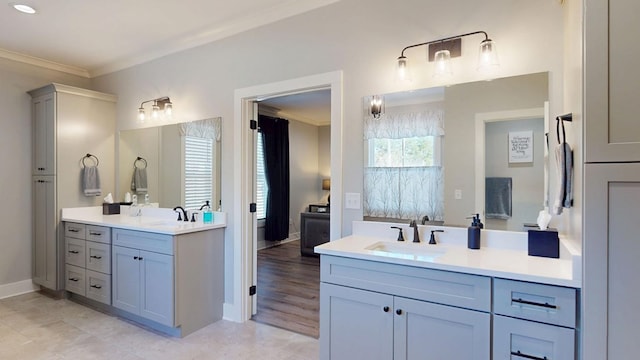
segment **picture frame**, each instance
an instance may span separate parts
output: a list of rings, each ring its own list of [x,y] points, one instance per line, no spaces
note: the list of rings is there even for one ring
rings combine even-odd
[[[529,163],[533,162],[533,131],[519,131],[515,132],[509,132],[508,137],[508,163]]]

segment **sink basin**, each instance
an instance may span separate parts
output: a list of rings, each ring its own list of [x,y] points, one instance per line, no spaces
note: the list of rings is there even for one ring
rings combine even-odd
[[[413,243],[381,242],[377,242],[365,248],[373,254],[383,256],[404,259],[423,261],[431,262],[443,255],[446,254],[446,249],[442,248],[436,248],[435,246]]]
[[[157,220],[155,221],[145,222],[144,224],[148,226],[162,226],[167,227],[165,226],[173,227],[185,224],[185,222],[173,220]]]

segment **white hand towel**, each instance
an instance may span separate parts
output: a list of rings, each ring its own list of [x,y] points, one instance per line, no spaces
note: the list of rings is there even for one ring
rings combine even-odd
[[[557,146],[555,150],[557,173],[557,192],[551,213],[554,215],[558,215],[562,214],[563,208],[570,208],[573,204],[572,186],[573,174],[573,155],[571,147],[565,142]]]
[[[97,166],[85,166],[82,171],[82,183],[84,195],[88,197],[93,196],[101,196],[100,180]]]

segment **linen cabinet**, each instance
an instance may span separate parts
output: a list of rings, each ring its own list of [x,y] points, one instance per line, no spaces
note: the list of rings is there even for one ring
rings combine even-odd
[[[104,194],[114,191],[115,115],[115,107],[116,97],[112,95],[55,83],[27,92],[32,96],[33,156],[32,162],[33,188],[33,239],[32,270],[33,282],[51,290],[61,290],[65,287],[64,272],[64,231],[60,223],[60,209],[72,207],[98,205],[103,201],[101,196],[85,197],[81,187],[82,158],[89,153],[95,155],[99,160],[101,187]]]

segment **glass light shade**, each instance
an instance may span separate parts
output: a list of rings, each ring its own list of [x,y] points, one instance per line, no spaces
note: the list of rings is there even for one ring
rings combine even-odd
[[[435,69],[434,76],[438,77],[443,76],[448,76],[452,75],[450,50],[439,50],[434,54]]]
[[[143,107],[140,107],[138,110],[138,121],[141,123],[143,123],[145,119],[146,116],[145,111]]]
[[[371,98],[369,111],[371,116],[377,119],[378,118],[384,113],[384,101],[382,96],[378,95],[375,95]]]
[[[156,101],[154,101],[154,103],[152,107],[151,117],[153,120],[157,120],[159,117],[159,106],[158,106]]]
[[[322,190],[330,190],[331,182],[331,180],[329,179],[323,179],[322,182]]]
[[[396,71],[396,79],[399,81],[411,81],[411,76],[407,58],[403,56],[402,56],[398,58],[398,59]]]
[[[172,103],[169,101],[164,104],[164,114],[167,119],[171,119],[172,117],[172,110],[173,112]]]
[[[495,43],[490,39],[486,39],[481,42],[479,51],[478,66],[478,70],[489,70],[499,66],[497,51]]]

